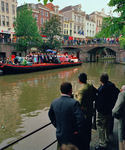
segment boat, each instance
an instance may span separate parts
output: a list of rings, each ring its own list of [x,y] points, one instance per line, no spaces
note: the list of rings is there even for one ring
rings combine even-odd
[[[79,62],[63,62],[55,64],[56,63],[47,63],[37,64],[22,66],[24,65],[15,65],[5,64],[1,63],[0,66],[0,73],[1,75],[14,74],[18,74],[27,73],[41,71],[53,69],[62,68],[68,67],[77,66],[82,64],[82,61],[77,61]]]

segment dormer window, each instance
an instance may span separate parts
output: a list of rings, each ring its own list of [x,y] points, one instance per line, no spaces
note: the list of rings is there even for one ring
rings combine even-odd
[[[78,8],[78,11],[81,12],[81,10],[82,9]]]
[[[58,8],[56,8],[55,11],[58,12]]]

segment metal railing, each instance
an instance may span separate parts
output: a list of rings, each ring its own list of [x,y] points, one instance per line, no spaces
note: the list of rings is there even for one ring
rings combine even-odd
[[[50,125],[51,123],[51,122],[47,124],[32,132],[22,137],[7,145],[1,148],[0,149],[1,150],[3,150],[9,147],[22,140],[37,132],[42,129]],[[52,145],[58,141],[56,140],[54,141],[50,144],[41,150],[45,150]]]

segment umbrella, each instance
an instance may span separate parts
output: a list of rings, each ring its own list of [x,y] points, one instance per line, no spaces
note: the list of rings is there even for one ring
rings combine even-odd
[[[52,50],[50,49],[45,50],[48,52],[52,52]]]
[[[52,53],[56,53],[56,51],[52,51]]]

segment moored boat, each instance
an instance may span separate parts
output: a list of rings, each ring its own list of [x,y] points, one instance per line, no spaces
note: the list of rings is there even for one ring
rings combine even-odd
[[[0,71],[2,75],[9,74],[16,74],[27,73],[41,71],[53,69],[68,67],[81,65],[82,63],[82,61],[78,61],[80,62],[62,62],[57,64],[53,63],[48,63],[36,64],[24,66],[22,65],[16,65],[4,64],[0,64]]]

